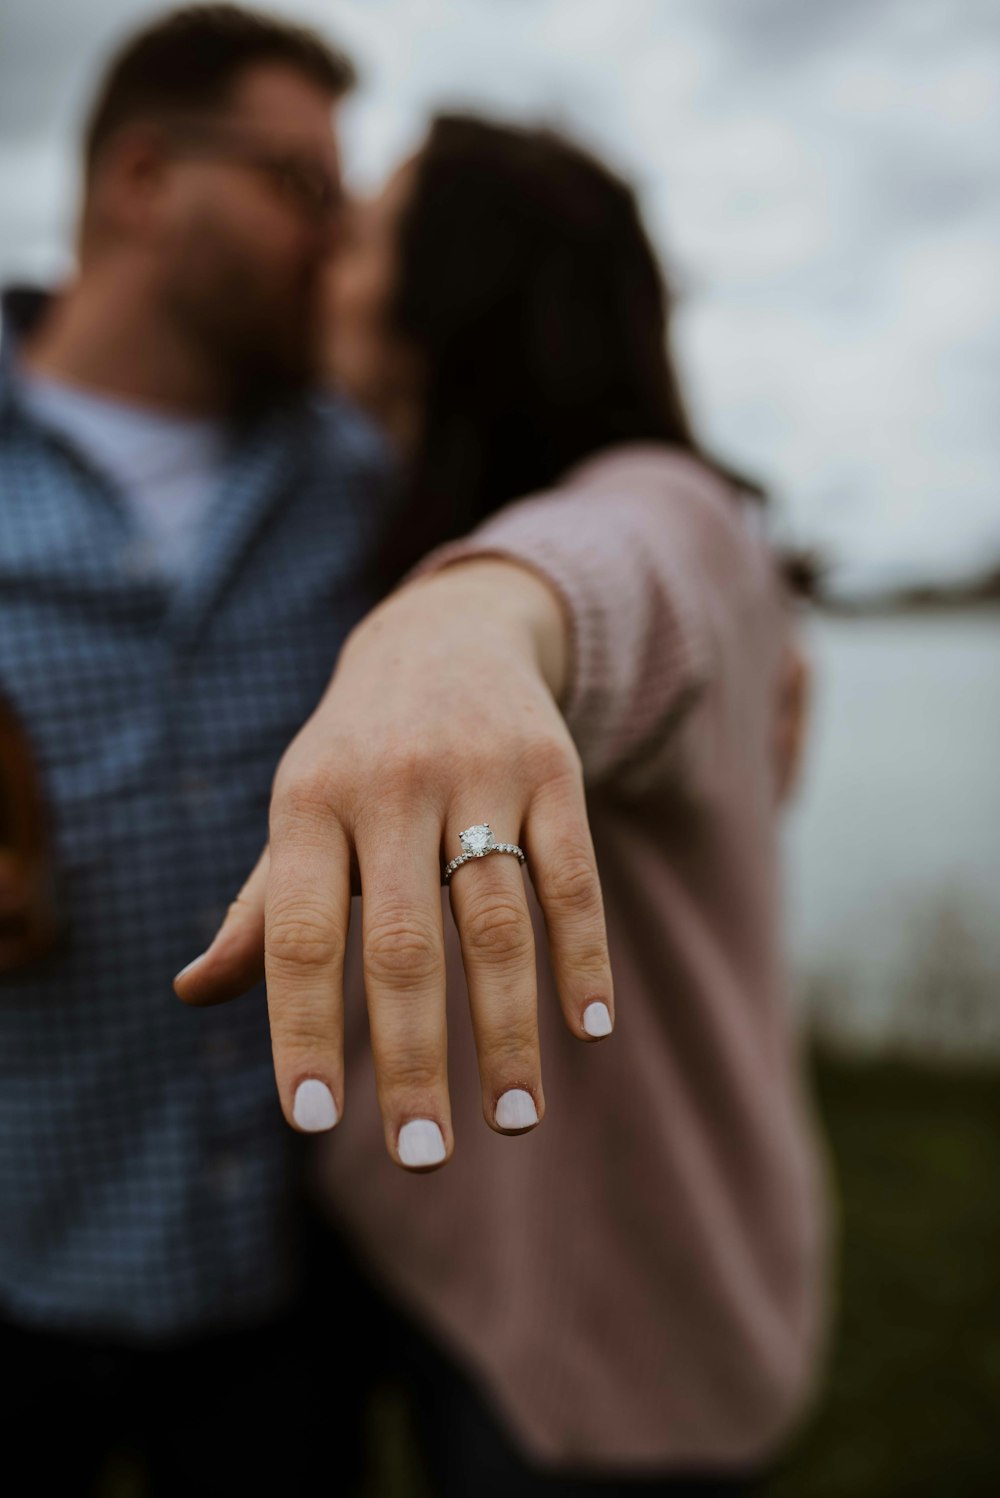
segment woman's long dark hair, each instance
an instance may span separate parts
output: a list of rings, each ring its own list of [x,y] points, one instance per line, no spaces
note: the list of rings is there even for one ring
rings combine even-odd
[[[763,498],[761,487],[703,453],[692,431],[668,347],[671,297],[643,225],[634,191],[599,160],[552,128],[526,128],[452,112],[436,115],[417,159],[415,185],[400,222],[398,276],[389,316],[392,329],[414,347],[426,370],[422,430],[409,479],[406,523],[394,528],[377,566],[387,590],[432,546],[465,533],[506,502],[554,484],[570,466],[615,443],[660,441],[694,454],[738,487]]]

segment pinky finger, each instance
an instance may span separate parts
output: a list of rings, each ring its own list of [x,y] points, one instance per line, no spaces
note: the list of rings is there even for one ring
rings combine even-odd
[[[529,872],[544,916],[552,965],[567,1027],[582,1040],[596,1040],[612,1032],[615,1020],[612,974],[602,892],[581,782],[568,777],[545,787],[530,804],[524,822],[524,838]]]

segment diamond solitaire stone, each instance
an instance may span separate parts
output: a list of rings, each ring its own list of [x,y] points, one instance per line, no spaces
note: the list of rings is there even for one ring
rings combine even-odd
[[[476,824],[466,829],[459,834],[462,845],[466,853],[481,856],[496,846],[494,837],[489,824]]]

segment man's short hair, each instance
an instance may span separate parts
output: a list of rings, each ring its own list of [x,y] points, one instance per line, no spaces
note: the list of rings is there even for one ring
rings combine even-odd
[[[337,98],[349,92],[359,80],[353,61],[311,30],[262,13],[223,3],[186,7],[172,12],[132,36],[111,62],[93,104],[83,136],[84,165],[88,179],[104,146],[120,128],[137,121],[223,108],[245,70],[255,65],[278,64],[293,68]]]

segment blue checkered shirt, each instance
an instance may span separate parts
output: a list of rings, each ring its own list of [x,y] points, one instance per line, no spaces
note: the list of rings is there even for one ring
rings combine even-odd
[[[325,690],[347,631],[374,605],[364,569],[398,489],[388,453],[371,427],[344,402],[318,397],[261,423],[237,445],[193,571],[174,586],[146,550],[124,498],[73,449],[35,423],[19,402],[9,327],[0,368],[0,686],[28,731],[48,800],[58,884],[68,935],[58,953],[0,979],[0,1317],[54,1328],[156,1339],[266,1318],[293,1295],[300,1261],[292,1212],[306,1141],[279,1112],[263,983],[231,1005],[192,1010],[173,993],[171,977],[208,942],[266,842],[271,782],[280,757]]]

